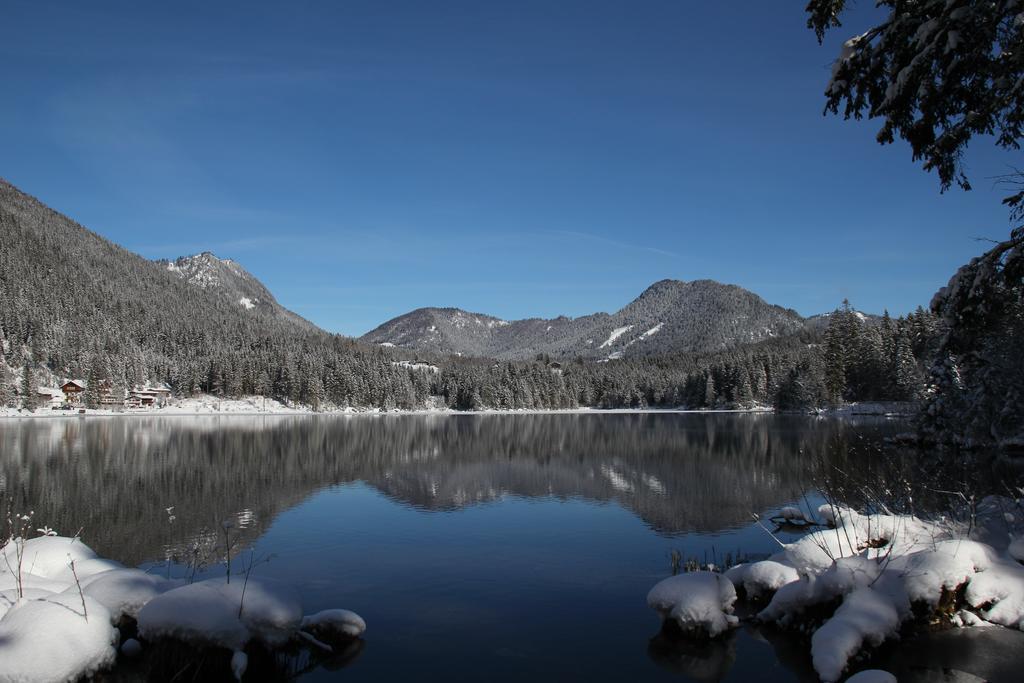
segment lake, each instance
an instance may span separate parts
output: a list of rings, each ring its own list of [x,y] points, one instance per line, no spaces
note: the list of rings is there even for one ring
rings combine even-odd
[[[232,520],[233,569],[255,559],[255,575],[286,580],[298,587],[307,613],[330,607],[352,608],[368,621],[362,650],[306,673],[301,680],[574,680],[815,681],[806,647],[787,634],[747,627],[714,644],[688,645],[659,636],[659,618],[645,604],[646,592],[671,572],[671,552],[706,563],[772,553],[777,543],[751,517],[767,518],[784,505],[818,506],[814,484],[821,471],[885,471],[879,443],[907,426],[882,420],[853,421],[764,414],[589,414],[70,418],[0,421],[0,505],[35,510],[35,522],[81,538],[103,556],[178,576],[191,572],[188,557],[209,554],[196,576],[224,574],[212,550],[222,521]],[[959,669],[990,680],[1015,680],[1024,643],[1020,632],[975,629],[941,634],[885,648],[874,659],[907,680],[934,680],[937,665]],[[783,542],[797,537],[781,530]]]

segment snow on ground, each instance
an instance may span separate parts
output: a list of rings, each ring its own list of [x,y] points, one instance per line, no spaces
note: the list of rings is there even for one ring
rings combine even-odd
[[[414,371],[425,371],[434,374],[440,374],[440,367],[427,363],[404,360],[401,361],[392,361],[391,365]]]
[[[329,644],[361,636],[367,625],[357,614],[344,610],[328,610],[304,618],[299,597],[292,587],[267,580],[237,576],[230,582],[223,577],[189,584],[181,580],[163,578],[101,558],[75,537],[43,536],[26,540],[13,539],[0,549],[0,683],[31,681],[73,681],[111,667],[116,662],[120,637],[116,627],[125,616],[137,619],[139,641],[126,641],[120,650],[128,657],[138,656],[143,648],[166,638],[203,646],[223,647],[233,651],[232,669],[237,679],[244,674],[248,660],[243,650],[252,641],[273,649],[294,641],[311,641],[319,648],[332,648]]]
[[[0,619],[0,681],[73,681],[93,674],[112,665],[117,655],[118,631],[112,626],[110,615],[103,606],[87,597],[83,599],[78,595],[59,594],[35,595],[18,600]]]
[[[645,341],[658,332],[663,328],[664,323],[661,322],[626,343],[627,348],[638,342]]]
[[[806,521],[804,514],[798,507],[792,506],[785,506],[779,512],[779,516],[785,520],[791,522],[802,522]]]
[[[664,323],[660,322],[650,329],[646,331],[640,335],[639,339],[643,340],[648,338],[660,331],[663,327]]]
[[[812,636],[811,650],[814,669],[824,681],[838,681],[849,660],[866,645],[877,646],[896,633],[900,623],[900,616],[890,600],[879,592],[867,587],[861,587],[846,595],[842,604],[830,619],[823,624]]]
[[[247,297],[242,297],[239,301],[240,305],[241,305],[248,310],[250,310],[256,307],[256,303],[252,302],[254,301]]]
[[[797,628],[815,627],[810,647],[814,668],[823,681],[839,681],[852,658],[864,648],[874,647],[897,634],[903,624],[924,615],[953,627],[966,627],[986,622],[1024,630],[1024,568],[1012,555],[1021,533],[1012,515],[995,515],[988,518],[1007,524],[998,533],[987,523],[966,530],[947,522],[928,522],[911,516],[886,514],[862,515],[848,508],[825,505],[818,509],[818,517],[833,528],[820,528],[785,546],[766,560],[736,565],[717,580],[743,590],[747,598],[768,600],[756,618],[762,622]],[[676,619],[684,629],[712,636],[722,633],[733,603],[715,604],[709,582],[709,571],[669,578],[653,587],[647,602],[666,619]],[[993,497],[984,500],[978,509],[1001,507]],[[857,680],[891,680],[879,674]],[[835,609],[823,622],[821,610]],[[989,541],[972,540],[969,535]]]
[[[653,587],[647,597],[647,604],[665,618],[674,620],[685,633],[701,633],[714,637],[738,625],[738,618],[731,614],[737,597],[733,584],[725,576],[709,571],[698,571],[674,576],[660,582]]]
[[[632,329],[633,325],[629,325],[613,329],[607,340],[601,344],[598,348],[603,348],[611,346],[622,335],[631,329]]]
[[[799,577],[798,571],[789,565],[772,560],[765,560],[752,563],[737,565],[724,574],[734,585],[743,587],[748,597],[756,598],[765,593],[774,592],[786,585],[797,581]]]
[[[188,398],[171,398],[167,405],[157,408],[126,409],[119,411],[91,409],[85,411],[85,416],[110,417],[118,416],[225,415],[299,415],[320,414],[353,416],[358,415],[378,416],[383,414],[434,415],[444,414],[453,415],[594,414],[707,414],[716,413],[729,414],[772,413],[771,408],[760,406],[745,409],[697,410],[677,408],[629,408],[611,409],[584,407],[565,409],[497,409],[485,408],[475,411],[461,411],[448,408],[442,396],[430,396],[422,408],[385,410],[377,407],[338,406],[326,401],[315,410],[311,406],[295,403],[285,404],[271,398],[250,396],[234,399],[224,399],[206,394]],[[0,418],[73,418],[81,415],[76,411],[40,409],[30,412],[14,408],[0,408]]]
[[[856,402],[829,409],[825,413],[841,416],[869,415],[876,416],[906,416],[915,414],[920,407],[918,403],[912,402],[888,401],[890,402]]]

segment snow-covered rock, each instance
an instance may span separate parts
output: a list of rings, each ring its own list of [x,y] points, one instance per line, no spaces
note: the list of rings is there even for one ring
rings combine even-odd
[[[74,560],[79,578],[95,573],[98,567],[90,571],[88,561],[100,560],[94,551],[77,539],[57,536],[43,536],[25,540],[22,555],[22,568],[24,572],[39,577],[62,581],[71,575],[70,564]],[[14,567],[17,562],[18,547],[21,539],[8,543],[0,553],[0,573],[10,573],[8,567]],[[122,566],[116,563],[103,566],[103,570]]]
[[[819,676],[828,682],[841,678],[851,658],[862,648],[876,646],[896,633],[904,622],[924,612],[954,627],[968,627],[987,622],[1024,630],[1024,567],[1014,557],[1013,538],[1003,529],[1001,538],[990,526],[976,525],[970,529],[955,526],[947,520],[929,522],[911,516],[886,514],[863,515],[845,507],[830,505],[820,507],[817,514],[835,527],[813,531],[764,561],[735,566],[724,575],[753,598],[771,594],[769,602],[756,617],[761,621],[805,628],[813,615],[812,659]],[[663,589],[652,605],[663,611],[671,603],[672,591]],[[993,505],[1001,524],[1016,524],[1003,510],[1005,505]],[[819,624],[822,609],[829,609],[838,604],[833,615]],[[1004,539],[999,551],[987,541]],[[972,539],[968,534],[986,538],[986,542]]]
[[[362,636],[366,629],[366,623],[359,615],[352,611],[341,609],[330,609],[304,617],[301,623],[302,630],[310,633],[321,640],[337,640],[339,636],[351,638]]]
[[[944,591],[951,591],[968,581],[978,572],[990,568],[996,554],[988,546],[968,540],[945,540],[937,543],[934,550],[924,550],[894,558],[886,571],[899,573],[903,580],[903,586],[910,601],[924,603],[936,607]]]
[[[105,606],[116,623],[123,617],[136,618],[141,607],[160,594],[185,584],[183,580],[170,580],[135,569],[111,569],[82,580],[83,592]],[[77,586],[71,586],[66,592],[77,592]]]
[[[153,598],[138,613],[138,627],[140,635],[149,641],[169,638],[202,645],[211,645],[239,651],[253,638],[271,647],[279,646],[296,635],[302,620],[302,612],[298,597],[293,590],[281,585],[251,579],[246,583],[239,579],[232,583],[226,583],[221,577],[172,589]]]
[[[805,522],[806,518],[802,511],[798,507],[792,506],[785,506],[779,512],[779,516],[788,522]]]
[[[26,598],[17,601],[0,619],[0,683],[39,681],[73,681],[93,674],[110,666],[116,659],[116,646],[119,638],[117,630],[112,626],[109,612],[98,602],[87,597],[83,599],[80,595],[52,594],[44,597]]]
[[[800,576],[796,569],[791,565],[769,559],[752,563],[738,565],[728,570],[724,575],[735,585],[742,585],[748,598],[757,598],[767,593],[774,593],[784,586],[799,580]]]
[[[980,616],[992,623],[1024,630],[1024,567],[1014,561],[1001,560],[992,563],[985,571],[979,572],[971,578],[967,585],[965,597],[969,604],[980,611]]]
[[[731,614],[737,597],[732,581],[721,575],[707,570],[682,574],[665,579],[654,586],[647,596],[647,603],[665,619],[673,619],[684,632],[701,634],[714,637],[737,625],[739,620]]]
[[[300,638],[302,627],[328,635],[336,642],[357,637],[365,631],[365,622],[356,614],[343,610],[330,610],[304,618],[299,597],[292,588],[269,580],[237,577],[230,584],[223,577],[191,584],[155,576],[100,557],[78,539],[47,536],[25,540],[15,539],[0,550],[0,683],[31,681],[72,681],[93,675],[116,662],[119,635],[115,626],[125,617],[135,617],[140,638],[149,643],[167,638],[203,646],[223,647],[233,651],[232,671],[239,680],[249,663],[242,649],[252,641],[273,649]],[[120,649],[126,657],[138,656],[143,644],[130,638]]]
[[[900,617],[890,600],[883,595],[870,588],[859,588],[846,596],[834,615],[813,634],[811,646],[813,666],[823,681],[830,682],[838,680],[852,657],[866,644],[876,646],[895,633],[900,625]]]

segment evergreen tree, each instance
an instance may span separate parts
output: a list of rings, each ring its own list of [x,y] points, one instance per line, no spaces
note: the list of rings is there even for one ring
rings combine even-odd
[[[322,380],[319,375],[313,375],[309,380],[309,384],[307,392],[307,399],[310,406],[315,410],[319,410],[325,399],[325,391]]]
[[[918,398],[922,382],[921,374],[918,368],[917,362],[912,353],[912,346],[907,334],[903,331],[896,339],[892,371],[893,385],[892,396],[899,400],[914,400]]]
[[[735,400],[737,407],[744,408],[749,408],[754,402],[753,392],[748,373],[742,367],[739,372],[739,377],[736,386],[736,393]]]
[[[847,368],[849,352],[848,344],[849,328],[846,319],[849,307],[848,302],[844,300],[844,309],[838,309],[831,315],[825,334],[824,346],[825,362],[825,381],[828,401],[836,405],[841,402],[847,383]],[[793,377],[787,377],[787,382],[792,385]]]
[[[914,160],[923,159],[925,170],[937,170],[943,190],[955,183],[967,189],[971,188],[963,168],[962,155],[973,135],[988,135],[1000,147],[1016,151],[1024,129],[1024,91],[1019,84],[1024,76],[1019,19],[1021,10],[1017,0],[996,0],[958,3],[947,0],[880,0],[877,4],[888,8],[884,21],[847,41],[833,67],[832,78],[826,90],[826,110],[846,117],[883,119],[876,139],[882,143],[893,143],[897,136],[909,142]],[[815,30],[820,42],[826,31],[838,25],[847,0],[810,0],[808,25]]]
[[[20,391],[21,395],[21,405],[23,409],[30,410],[34,410],[37,406],[37,396],[35,384],[29,360],[25,359],[23,366]]]
[[[704,406],[709,409],[716,407],[717,397],[715,383],[713,374],[708,372],[705,384],[704,397]]]
[[[13,385],[9,371],[5,364],[0,364],[0,407],[6,407],[13,406],[15,401],[15,393],[13,389]]]
[[[1004,149],[1018,150],[1024,131],[1024,52],[1021,48],[1020,9],[1018,0],[975,2],[879,0],[888,15],[878,25],[845,42],[826,92],[826,110],[846,117],[883,119],[877,141],[890,144],[898,136],[909,142],[914,160],[922,159],[926,170],[937,170],[943,191],[954,184],[971,189],[962,164],[963,153],[974,136],[984,135]],[[946,329],[937,346],[920,427],[927,438],[965,445],[1019,442],[1024,436],[1024,401],[1020,390],[1024,362],[1024,174],[1016,171],[1008,181],[1017,191],[1004,199],[1014,223],[1009,238],[959,269],[932,301],[932,311],[942,316]],[[846,0],[810,0],[808,25],[815,30],[820,41],[826,31],[839,25]]]
[[[2,332],[0,332],[0,407],[14,406],[15,396],[13,380],[11,376],[11,372],[7,365],[4,349],[5,344]]]
[[[105,362],[101,354],[95,353],[90,363],[86,383],[84,395],[85,406],[92,409],[99,408],[104,384],[108,377],[108,373]]]

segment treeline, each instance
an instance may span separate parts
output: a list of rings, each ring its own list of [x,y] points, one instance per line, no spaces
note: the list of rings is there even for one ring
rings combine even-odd
[[[426,356],[418,358],[426,367],[416,369],[399,365],[400,352],[364,345],[326,333],[302,339],[270,337],[220,339],[205,335],[164,338],[162,346],[142,352],[108,338],[102,348],[66,358],[38,337],[15,338],[1,325],[6,350],[21,349],[20,356],[1,363],[0,393],[6,406],[31,403],[33,396],[24,392],[47,376],[78,376],[87,379],[86,402],[97,402],[93,388],[108,379],[115,391],[148,381],[166,382],[178,396],[209,394],[225,397],[263,395],[298,405],[415,410],[433,401],[457,410],[676,407],[716,409],[770,406],[785,410],[801,410],[850,401],[919,399],[941,329],[936,317],[920,309],[905,318],[867,319],[845,304],[829,317],[828,327],[711,354],[690,354],[601,362],[576,360],[562,364],[541,353],[533,362],[496,362],[492,360]],[[22,366],[31,377],[27,384],[9,366]]]
[[[449,406],[458,409],[496,408],[501,409],[564,408],[582,406],[607,408],[680,407],[695,409],[722,409],[767,406],[785,410],[801,410],[832,405],[847,401],[918,400],[923,392],[926,374],[941,336],[941,325],[935,316],[921,308],[907,317],[871,319],[854,312],[847,303],[832,314],[824,332],[811,331],[711,354],[680,354],[658,358],[630,359],[600,363],[577,361],[562,365],[541,354],[532,364],[461,360],[444,369],[434,384]]]

